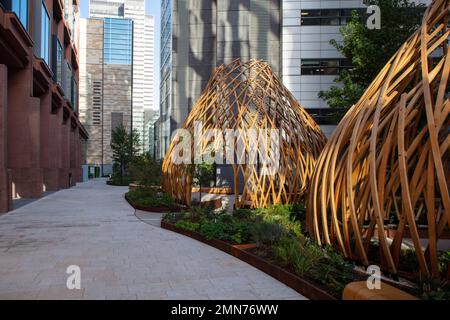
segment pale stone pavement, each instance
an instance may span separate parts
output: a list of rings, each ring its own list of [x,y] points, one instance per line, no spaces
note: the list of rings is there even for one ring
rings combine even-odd
[[[151,216],[149,224],[137,218],[133,210],[122,197],[128,188],[106,186],[105,180],[94,180],[71,189],[58,192],[4,215],[0,216],[0,299],[306,299],[293,290],[240,260],[192,239],[159,228]],[[66,285],[67,277],[66,270],[69,265],[78,265],[81,269],[81,290],[69,290]],[[137,214],[141,219],[143,214]]]

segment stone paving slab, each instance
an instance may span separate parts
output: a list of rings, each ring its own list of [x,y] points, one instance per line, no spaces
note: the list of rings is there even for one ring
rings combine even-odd
[[[251,266],[221,251],[189,238],[157,227],[161,215],[150,215],[137,212],[137,218],[134,211],[122,197],[128,188],[107,186],[103,178],[79,185],[75,188],[59,191],[0,217],[0,299],[230,299],[306,299],[295,291]],[[81,290],[69,290],[66,285],[68,275],[65,270],[72,265],[79,266],[81,271]]]

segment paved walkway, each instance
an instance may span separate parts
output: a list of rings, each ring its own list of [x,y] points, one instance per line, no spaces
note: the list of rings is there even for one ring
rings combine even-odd
[[[251,266],[231,256],[194,240],[159,228],[138,219],[123,198],[126,188],[107,186],[104,180],[96,180],[48,196],[0,217],[0,299],[304,299],[301,295]],[[66,270],[71,264],[81,267],[81,290],[68,290],[66,284],[68,275]]]

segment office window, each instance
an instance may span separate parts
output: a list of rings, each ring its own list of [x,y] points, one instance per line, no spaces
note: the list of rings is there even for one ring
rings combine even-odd
[[[76,83],[75,77],[72,76],[71,83],[71,103],[74,111],[78,111],[78,92],[77,81]]]
[[[50,17],[43,1],[42,4],[41,26],[41,58],[48,64],[46,65],[50,65],[50,43],[49,45],[50,39]]]
[[[131,65],[132,61],[132,53],[133,25],[131,20],[127,19],[109,18],[104,18],[104,58],[105,64],[116,64]]]
[[[15,12],[25,29],[28,29],[28,0],[15,0],[13,1],[12,2],[12,11]]]
[[[352,68],[351,63],[346,59],[302,59],[301,70],[301,75],[339,75],[342,70],[348,70]]]
[[[71,98],[72,96],[72,71],[70,65],[71,64],[67,61],[66,60],[65,77],[65,87],[64,89],[66,100],[72,102]]]
[[[346,25],[349,20],[351,19],[353,10],[357,12],[362,19],[366,14],[366,9],[357,8],[355,9],[305,9],[301,11],[301,25],[308,26],[333,25],[337,26],[342,25]]]
[[[63,49],[61,44],[59,40],[56,35],[54,35],[53,56],[53,61],[52,61],[54,77],[55,81],[62,87],[63,83],[62,78],[63,80]]]
[[[72,31],[71,36],[73,42],[76,42],[77,41],[76,36],[77,36],[76,29],[76,19],[74,14],[72,18],[72,22],[71,31]]]

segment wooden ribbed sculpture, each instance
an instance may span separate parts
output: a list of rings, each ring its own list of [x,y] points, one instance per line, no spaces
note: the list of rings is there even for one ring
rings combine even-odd
[[[279,129],[279,168],[274,175],[261,175],[260,163],[249,163],[235,158],[235,163],[230,165],[234,179],[230,184],[234,194],[234,206],[264,207],[271,204],[294,203],[300,200],[308,186],[316,161],[326,142],[326,138],[317,124],[302,108],[265,62],[253,60],[243,63],[238,59],[230,64],[217,67],[206,88],[188,117],[183,127],[193,135],[195,123],[201,122],[202,130],[199,137],[194,138],[201,140],[199,152],[195,151],[192,143],[192,160],[207,151],[211,144],[206,136],[206,130],[213,129],[223,132],[231,129],[240,143],[234,143],[234,154],[247,154],[261,143],[261,137],[254,139],[245,134],[246,130],[271,129]],[[181,203],[190,204],[193,178],[192,177],[192,165],[176,164],[172,161],[172,154],[182,138],[178,136],[173,139],[163,163],[163,188]],[[271,149],[268,144],[266,148],[258,149],[257,160],[269,155]]]
[[[449,227],[450,217],[450,114],[449,87],[450,57],[448,50],[450,8],[448,0],[434,0],[427,10],[421,27],[399,50],[380,73],[357,104],[350,109],[327,144],[319,160],[312,180],[308,203],[308,228],[319,243],[332,244],[346,256],[359,259],[366,265],[373,262],[368,259],[369,242],[377,237],[380,247],[380,260],[385,269],[397,274],[401,257],[400,251],[406,237],[414,246],[420,273],[438,275],[437,242]],[[388,239],[386,228],[391,218],[399,222],[394,225],[395,235]],[[427,225],[425,239],[420,239],[419,225]]]

